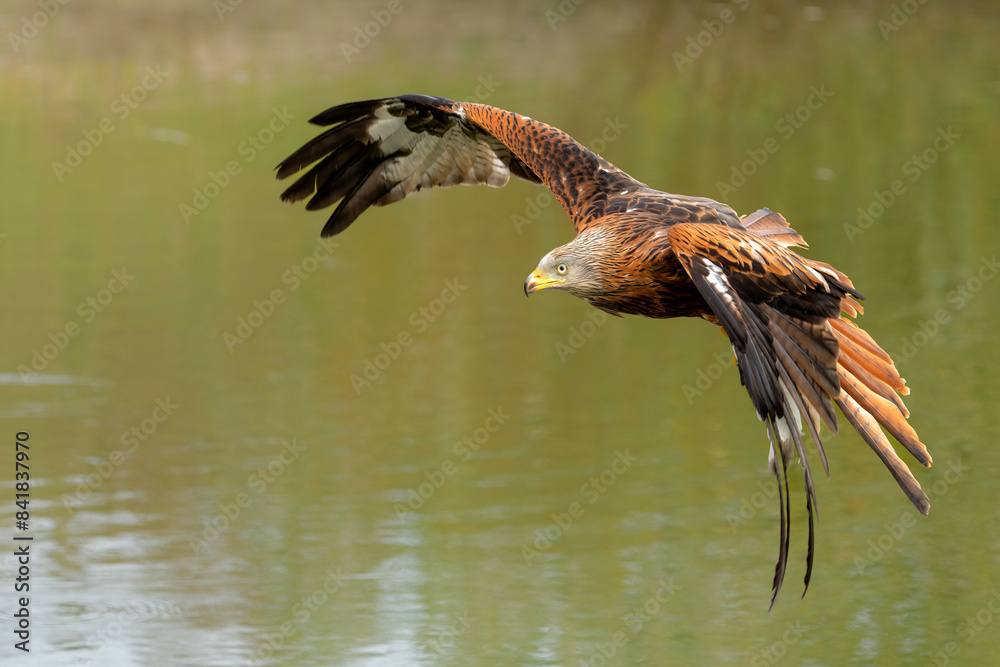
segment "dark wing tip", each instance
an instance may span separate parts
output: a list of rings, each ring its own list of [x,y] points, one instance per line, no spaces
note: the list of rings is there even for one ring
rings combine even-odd
[[[809,531],[808,537],[807,564],[806,572],[804,578],[804,589],[801,597],[804,597],[808,590],[812,574],[814,561],[815,547],[814,514],[814,508],[811,495],[807,494],[808,527]]]
[[[289,186],[280,196],[281,201],[289,203],[294,203],[302,200],[310,196],[315,190],[315,183],[307,183],[306,179],[302,179]],[[279,175],[279,179],[284,177]]]
[[[791,517],[790,496],[788,486],[787,465],[773,416],[765,419],[767,426],[769,438],[778,456],[774,470],[778,488],[780,517],[779,554],[772,586],[772,594],[768,610],[770,614],[780,592],[786,572],[790,542],[790,531]],[[782,489],[782,483],[784,483],[784,493]]]
[[[369,116],[382,106],[400,102],[402,98],[398,97],[390,97],[365,100],[347,103],[328,108],[309,119],[309,123],[320,126],[329,126],[362,117]]]
[[[350,223],[345,224],[341,221],[337,219],[337,216],[332,216],[325,224],[321,232],[321,238],[328,238],[339,234],[347,228]]]
[[[339,234],[370,207],[393,203],[422,188],[480,184],[501,188],[512,174],[538,183],[540,179],[499,138],[469,120],[459,103],[444,98],[413,94],[349,103],[329,108],[310,119],[311,124],[329,127],[276,166],[277,178],[283,179],[305,170],[280,196],[283,201],[292,203],[308,199],[306,210],[322,209],[341,201],[322,229],[322,237]]]
[[[382,153],[380,141],[374,141],[370,130],[378,120],[405,114],[404,106],[397,97],[349,103],[333,107],[313,117],[310,122],[331,127],[298,149],[277,166],[277,179],[284,179],[312,166],[288,187],[280,196],[281,201],[293,203],[308,199],[306,210],[321,210],[341,200],[340,204],[328,220],[322,231],[322,237],[334,236],[344,230],[364,211],[386,193],[386,179],[377,174],[379,167],[388,157]]]

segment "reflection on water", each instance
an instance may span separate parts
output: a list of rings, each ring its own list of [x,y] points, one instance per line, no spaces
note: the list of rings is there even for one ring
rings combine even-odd
[[[218,15],[212,2],[62,4],[29,41],[0,55],[0,192],[6,212],[0,235],[4,345],[0,347],[0,417],[6,433],[31,432],[31,655],[0,648],[23,664],[371,665],[768,664],[939,664],[946,650],[960,664],[984,664],[998,646],[989,624],[971,635],[963,622],[987,607],[1000,576],[988,474],[998,466],[993,418],[1000,361],[990,333],[998,324],[994,250],[999,55],[988,38],[998,23],[992,7],[926,5],[884,37],[877,24],[894,13],[892,2],[849,9],[737,3],[719,31],[721,6],[629,4],[444,6],[407,3],[385,20],[386,4],[244,3]],[[329,246],[316,241],[325,216],[280,204],[272,167],[314,133],[306,119],[335,103],[404,92],[474,97],[542,119],[603,147],[604,155],[645,182],[677,192],[723,198],[743,213],[766,205],[785,214],[819,257],[847,271],[869,300],[863,323],[898,359],[913,391],[907,402],[936,467],[916,473],[934,502],[930,518],[919,518],[860,438],[846,431],[829,442],[832,479],[820,481],[816,573],[804,601],[794,589],[804,571],[803,508],[797,506],[788,586],[773,613],[765,614],[777,540],[777,504],[767,485],[765,437],[718,337],[699,321],[592,320],[587,305],[560,294],[525,300],[520,285],[541,255],[570,238],[563,214],[529,184],[433,192],[372,212]],[[0,18],[4,33],[20,34],[38,7],[25,1]],[[11,638],[13,598],[0,594],[0,633]],[[448,284],[463,285],[452,304],[428,309]],[[19,564],[0,555],[0,579],[13,582]],[[0,502],[0,525],[13,526],[16,507]],[[367,44],[355,41],[381,15]]]

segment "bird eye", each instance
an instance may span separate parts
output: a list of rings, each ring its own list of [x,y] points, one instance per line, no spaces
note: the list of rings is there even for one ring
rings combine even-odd
[[[557,272],[561,275],[566,273],[568,269],[567,265],[564,263],[559,263],[556,268]]]

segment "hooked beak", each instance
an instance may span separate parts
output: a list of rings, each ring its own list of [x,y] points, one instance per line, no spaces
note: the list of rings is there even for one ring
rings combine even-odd
[[[530,276],[526,280],[524,284],[524,291],[526,296],[538,291],[566,281],[562,279],[552,279],[544,277],[539,269],[536,268]]]

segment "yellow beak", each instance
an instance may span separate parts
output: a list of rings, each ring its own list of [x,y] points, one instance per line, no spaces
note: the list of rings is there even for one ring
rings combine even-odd
[[[524,286],[524,291],[527,296],[533,293],[566,281],[563,279],[553,279],[544,277],[539,269],[536,268],[530,276],[526,280]]]

